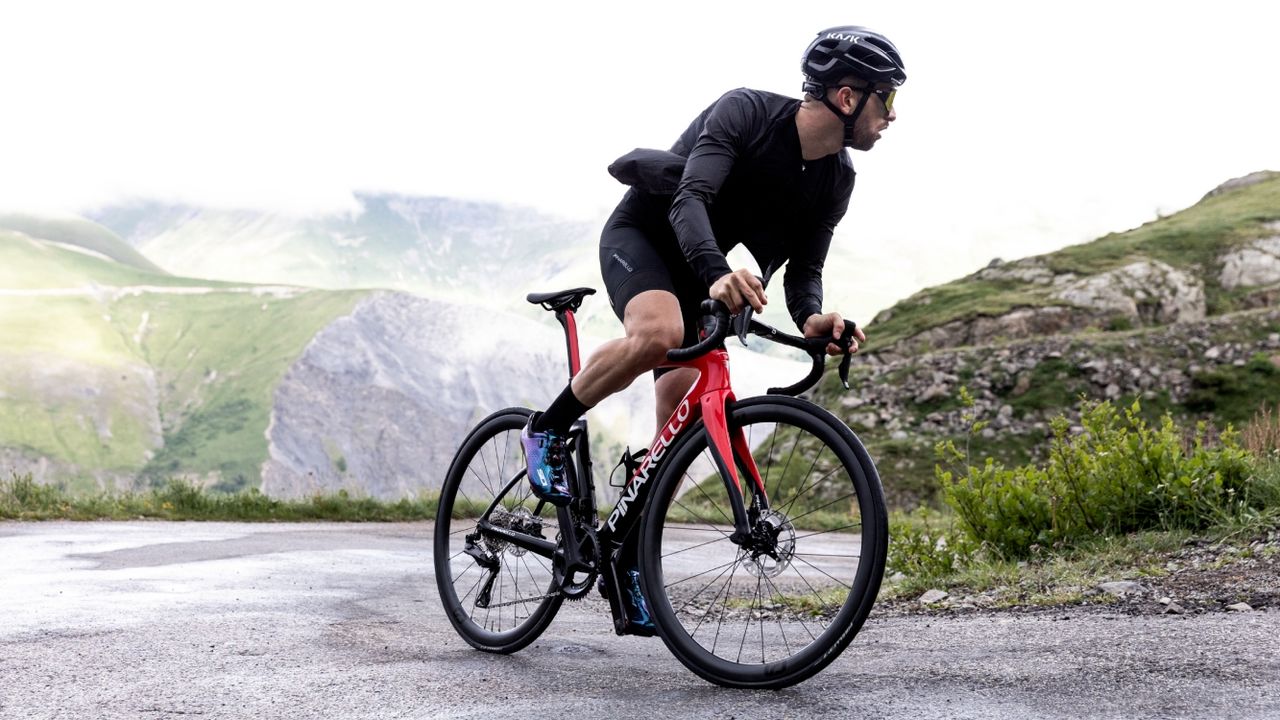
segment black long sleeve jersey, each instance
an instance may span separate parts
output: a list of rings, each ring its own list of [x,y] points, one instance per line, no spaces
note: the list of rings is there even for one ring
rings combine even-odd
[[[810,315],[821,312],[823,296],[822,273],[834,229],[846,212],[856,176],[846,151],[807,162],[803,160],[796,122],[800,101],[772,93],[742,88],[728,92],[700,114],[672,147],[672,152],[687,158],[683,175],[666,211],[683,255],[707,287],[731,270],[724,254],[739,243],[745,246],[767,275],[787,262],[784,284],[788,310],[799,328]],[[665,203],[646,203],[654,213]]]

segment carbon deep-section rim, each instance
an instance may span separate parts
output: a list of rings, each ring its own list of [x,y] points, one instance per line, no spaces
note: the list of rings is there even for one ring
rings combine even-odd
[[[556,591],[552,560],[529,550],[479,533],[478,523],[483,516],[493,525],[555,542],[558,528],[555,507],[536,501],[529,487],[519,435],[532,411],[522,408],[509,408],[488,416],[467,436],[451,463],[442,488],[434,535],[434,561],[437,584],[446,615],[459,635],[479,650],[510,654],[528,645],[546,629],[564,600]]]

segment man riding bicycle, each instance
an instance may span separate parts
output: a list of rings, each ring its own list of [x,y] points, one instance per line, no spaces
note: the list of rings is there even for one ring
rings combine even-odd
[[[721,301],[736,315],[747,307],[759,313],[768,302],[764,285],[785,262],[784,288],[788,310],[803,335],[839,337],[845,326],[839,312],[823,312],[822,271],[834,228],[846,212],[856,175],[844,147],[869,151],[896,116],[892,106],[895,91],[907,79],[899,52],[887,38],[864,27],[844,26],[821,31],[810,43],[802,59],[804,100],[743,88],[726,93],[697,117],[668,152],[638,151],[622,158],[610,170],[632,186],[605,225],[600,244],[601,271],[611,304],[624,326],[625,336],[600,345],[567,387],[543,412],[534,413],[522,434],[531,486],[536,496],[559,506],[571,501],[564,469],[564,439],[573,423],[589,409],[651,370],[655,375],[656,412],[659,430],[696,378],[692,369],[659,368],[669,349],[694,343],[700,302],[708,297]],[[631,633],[652,635],[653,629],[634,569],[627,573]],[[764,273],[763,282],[748,269],[731,270],[724,253],[739,244],[745,245]],[[851,350],[866,337],[858,329]],[[844,351],[831,343],[830,355]]]

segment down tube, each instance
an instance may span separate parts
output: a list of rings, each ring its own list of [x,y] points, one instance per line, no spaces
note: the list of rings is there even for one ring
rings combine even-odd
[[[635,526],[640,514],[638,510],[646,505],[652,479],[656,479],[673,443],[703,415],[701,405],[686,397],[680,404],[652,445],[641,464],[623,489],[618,500],[605,523],[607,531],[615,538],[621,539],[627,536]]]

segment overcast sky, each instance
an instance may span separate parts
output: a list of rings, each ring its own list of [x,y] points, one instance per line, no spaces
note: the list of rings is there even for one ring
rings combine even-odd
[[[1017,258],[1128,228],[1191,204],[1222,180],[1260,169],[1280,169],[1280,60],[1276,53],[1280,5],[1260,2],[817,2],[423,2],[274,3],[222,2],[5,3],[0,9],[0,205],[16,209],[78,211],[132,197],[304,211],[350,209],[354,190],[454,196],[521,204],[588,221],[603,218],[623,190],[604,171],[614,157],[636,146],[667,147],[698,112],[726,90],[744,85],[798,96],[800,53],[818,29],[838,24],[865,24],[886,33],[902,49],[909,77],[896,102],[899,118],[872,152],[853,154],[859,178],[850,212],[836,236],[844,254],[860,259],[860,301],[880,306],[916,288],[971,272],[993,257]]]

